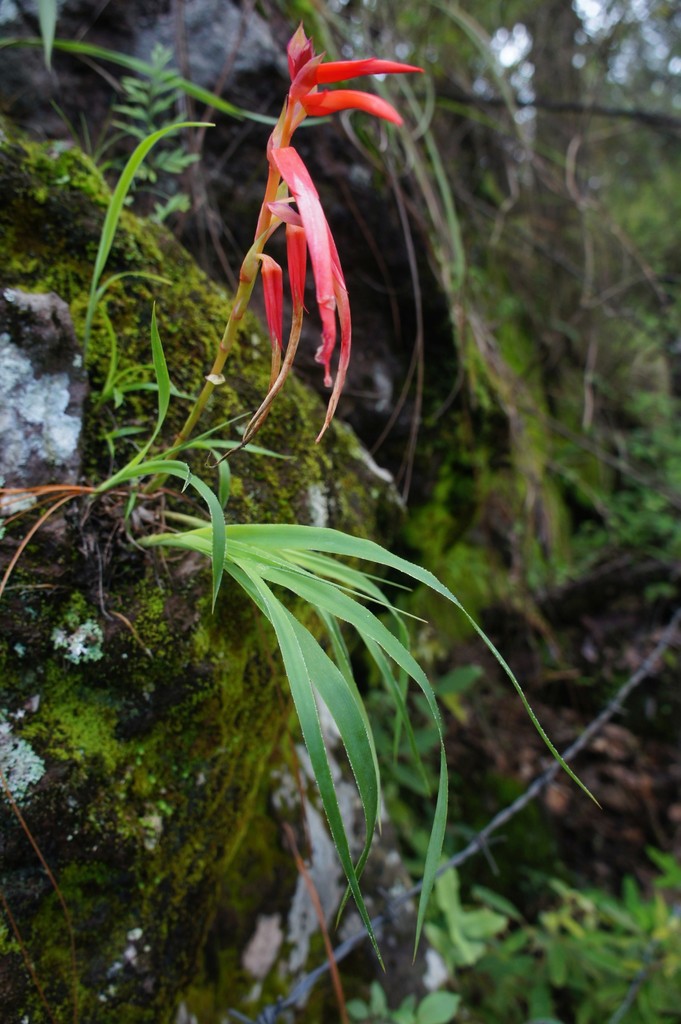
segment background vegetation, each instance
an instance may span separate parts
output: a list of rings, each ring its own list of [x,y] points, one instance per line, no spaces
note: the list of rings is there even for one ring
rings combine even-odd
[[[479,0],[475,4],[433,0],[417,6],[404,0],[266,3],[241,5],[244,21],[255,11],[288,31],[300,19],[332,57],[361,57],[370,52],[424,66],[426,75],[375,83],[405,114],[406,128],[386,142],[384,131],[355,116],[322,129],[321,172],[335,189],[345,179],[345,234],[372,255],[370,274],[361,258],[349,289],[358,308],[357,356],[375,389],[377,355],[360,307],[384,304],[395,328],[388,340],[394,384],[384,416],[376,415],[377,391],[363,394],[364,378],[356,376],[340,409],[381,464],[391,469],[407,506],[395,549],[435,572],[485,626],[531,694],[532,704],[561,750],[608,701],[650,648],[677,606],[681,547],[681,439],[678,432],[681,343],[681,263],[677,226],[681,217],[681,14],[663,0]],[[439,881],[424,933],[445,969],[436,993],[385,991],[360,961],[343,974],[352,1020],[428,1024],[448,1021],[649,1024],[676,1019],[681,961],[678,665],[672,646],[650,690],[634,701],[576,769],[604,808],[592,808],[582,794],[561,781],[504,827],[502,842]],[[415,642],[446,712],[445,747],[452,780],[444,853],[452,856],[543,768],[543,753],[508,697],[506,682],[463,622],[418,588],[400,603],[420,620]],[[229,196],[238,218],[216,233],[221,155],[208,134],[189,146],[173,137],[157,148],[133,199],[136,210],[171,225],[213,275],[230,278],[250,227],[245,189]],[[121,77],[105,131],[64,109],[69,129],[114,181],[138,139],[182,117],[205,120],[202,96],[163,76],[184,59],[157,44],[143,72]],[[386,776],[386,799],[408,868],[421,872],[432,814],[427,794],[437,789],[439,737],[423,699],[410,709],[426,776],[412,770],[407,739],[395,744],[391,709],[370,668],[353,652]],[[250,175],[248,144],[234,127],[229,158]],[[376,195],[393,210],[384,227],[369,209]],[[254,85],[252,96],[224,97],[269,114]],[[113,401],[124,395],[124,377],[109,382]],[[313,1003],[301,1019],[333,1011]],[[405,258],[397,265],[391,251],[397,240]]]

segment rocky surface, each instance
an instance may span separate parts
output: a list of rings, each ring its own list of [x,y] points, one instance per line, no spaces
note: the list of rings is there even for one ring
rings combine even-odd
[[[0,296],[0,429],[4,441],[0,457],[0,474],[7,485],[15,488],[45,484],[57,480],[75,484],[80,466],[78,450],[87,387],[81,348],[78,344],[68,306],[54,293],[34,294],[7,287]],[[19,506],[15,503],[3,509],[5,515]]]

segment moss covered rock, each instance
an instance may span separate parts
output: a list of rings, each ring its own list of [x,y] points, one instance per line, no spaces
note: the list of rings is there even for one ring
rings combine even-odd
[[[190,981],[226,866],[247,834],[254,795],[289,710],[281,695],[286,689],[271,633],[242,593],[226,583],[214,614],[210,610],[208,566],[193,556],[148,554],[133,539],[162,520],[166,506],[197,514],[180,494],[141,495],[132,514],[126,517],[127,493],[114,491],[99,499],[80,493],[49,516],[20,556],[0,605],[0,812],[1,887],[6,914],[0,916],[0,999],[4,1024],[74,1019],[74,1001],[79,1024],[163,1024],[171,1019],[181,991]],[[147,437],[155,418],[148,325],[154,299],[173,386],[182,394],[197,392],[229,312],[230,297],[207,279],[167,232],[124,212],[103,278],[114,277],[94,321],[90,347],[85,355],[90,399],[64,413],[80,418],[79,466],[68,463],[69,481],[94,486],[132,456],[132,441]],[[82,338],[91,273],[110,192],[97,171],[79,150],[5,137],[0,145],[0,294],[52,295],[68,307],[76,338]],[[321,447],[313,443],[324,415],[320,400],[292,379],[258,439],[280,457],[242,453],[233,462],[228,520],[314,522],[374,534],[390,508],[385,481],[373,474],[352,434],[335,426]],[[255,320],[247,317],[223,387],[216,394],[205,429],[255,409],[268,384],[269,343]],[[31,365],[37,395],[50,376],[31,325],[11,304],[0,333]],[[5,480],[6,487],[64,481],[65,466],[43,445],[42,470]],[[0,570],[15,554],[35,510],[8,526],[0,554]],[[168,441],[185,417],[189,403],[180,397],[173,400],[165,430]]]

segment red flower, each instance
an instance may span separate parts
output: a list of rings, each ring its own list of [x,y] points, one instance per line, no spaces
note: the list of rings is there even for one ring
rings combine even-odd
[[[290,143],[294,131],[308,114],[323,115],[346,109],[359,109],[398,125],[403,121],[388,101],[369,93],[345,89],[319,91],[318,86],[373,74],[419,72],[423,69],[409,65],[375,58],[360,60],[323,62],[323,55],[316,55],[311,39],[307,38],[301,25],[290,41],[287,50],[291,84],[286,103],[268,144],[270,175],[253,247],[244,280],[251,282],[251,266],[254,256],[261,260],[268,326],[275,345],[282,345],[281,309],[282,293],[281,268],[261,251],[265,243],[282,222],[286,224],[288,268],[293,302],[293,321],[284,363],[275,378],[274,369],[270,391],[243,436],[251,437],[263,421],[290,368],[299,339],[302,320],[306,266],[305,247],[309,252],[315,286],[316,299],[322,324],[322,341],[315,358],[324,366],[324,384],[333,388],[319,440],[333,418],[347,372],[351,347],[351,317],[348,293],[337,250],[316,189],[302,159]],[[337,339],[337,320],[340,324],[341,344],[335,383],[330,369]],[[282,179],[288,191],[288,197],[282,194]],[[294,199],[297,210],[290,205]]]
[[[348,109],[359,109],[378,117],[389,121],[399,126],[403,123],[401,117],[391,104],[381,98],[371,94],[354,90],[348,90],[325,91],[308,94],[300,100],[307,114],[315,116],[323,116],[330,113]]]
[[[268,142],[269,173],[253,243],[242,263],[235,300],[212,367],[203,390],[176,440],[183,441],[191,434],[219,379],[230,351],[237,338],[239,325],[249,304],[258,271],[262,269],[267,320],[272,342],[272,365],[269,390],[244,432],[241,447],[257,433],[290,372],[302,331],[307,248],[312,265],[317,302],[322,323],[322,343],[315,356],[324,367],[326,386],[333,387],[319,441],[334,415],[347,372],[351,346],[351,320],[349,298],[336,246],[311,177],[290,139],[307,114],[320,115],[348,109],[359,109],[398,125],[403,122],[395,109],[384,99],[358,90],[319,90],[319,86],[368,75],[421,72],[419,67],[375,58],[324,62],[324,54],[317,55],[301,24],[290,41],[287,50],[291,86],[282,111]],[[283,287],[281,267],[263,251],[269,239],[282,223],[286,223],[288,267],[293,307],[288,343],[283,349]],[[334,383],[331,368],[337,333],[337,316],[341,334],[340,354]],[[290,208],[294,200],[298,210]]]
[[[331,383],[329,364],[335,343],[336,331],[334,279],[331,250],[331,233],[317,191],[303,162],[296,150],[290,146],[272,150],[272,159],[296,201],[307,243],[315,282],[317,302],[322,322],[323,343],[317,358],[323,361],[326,369],[325,382],[328,387]]]
[[[291,293],[294,311],[304,308],[304,297],[307,262],[307,241],[305,231],[302,225],[289,223],[286,228],[287,250],[287,255]]]
[[[347,109],[360,109],[399,125],[403,122],[397,111],[386,101],[371,94],[354,90],[316,91],[318,85],[334,83],[368,75],[422,72],[421,68],[397,62],[375,58],[356,60],[322,62],[323,55],[315,56],[311,40],[307,39],[301,24],[290,42],[288,48],[289,70],[292,84],[289,93],[289,101],[300,103],[306,114],[321,115]]]

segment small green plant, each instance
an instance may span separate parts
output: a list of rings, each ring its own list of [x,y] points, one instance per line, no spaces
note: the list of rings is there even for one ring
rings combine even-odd
[[[113,123],[122,133],[143,143],[147,138],[160,130],[176,127],[174,112],[180,92],[177,74],[168,68],[173,53],[158,42],[151,51],[148,76],[122,76],[121,83],[124,94],[123,101],[114,105],[113,110],[118,117]],[[189,195],[175,190],[169,193],[161,191],[159,179],[168,179],[178,176],[199,159],[199,154],[188,152],[183,144],[166,144],[155,148],[138,168],[136,181],[147,183],[147,188],[162,200],[155,203],[151,219],[160,224],[172,213],[189,210]]]
[[[536,924],[512,928],[504,938],[488,937],[486,953],[477,958],[474,969],[458,973],[459,987],[472,1020],[493,1024],[502,1019],[509,1024],[522,1024],[529,1019],[550,1019],[558,1024],[660,1024],[677,1018],[679,1005],[678,979],[681,975],[681,919],[677,902],[681,892],[681,870],[672,857],[650,850],[650,855],[664,871],[655,885],[668,891],[665,899],[660,892],[646,898],[633,878],[625,878],[620,899],[599,890],[579,891],[561,882],[552,882],[556,905],[540,914]]]
[[[406,997],[399,1007],[393,1010],[389,1008],[385,992],[378,982],[373,982],[370,989],[369,1002],[355,999],[348,1002],[346,1007],[349,1017],[360,1024],[448,1024],[455,1019],[461,1000],[460,996],[447,992],[432,992],[419,1001],[413,996]]]
[[[617,551],[641,552],[658,559],[678,559],[681,552],[681,438],[676,427],[679,417],[678,399],[643,395],[631,400],[629,414],[637,421],[620,440],[620,449],[616,457],[609,457],[609,462],[622,478],[613,494],[604,493],[596,496],[598,516],[585,522],[578,531],[575,540],[576,554],[583,564],[589,565],[602,560],[608,552]]]
[[[458,873],[453,868],[441,875],[435,883],[433,904],[425,930],[428,940],[443,958],[450,972],[455,973],[458,968],[473,966],[487,951],[491,941],[505,931],[514,912],[513,908],[499,896],[493,897],[494,907],[482,904],[470,909],[464,907],[461,902]]]

